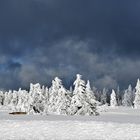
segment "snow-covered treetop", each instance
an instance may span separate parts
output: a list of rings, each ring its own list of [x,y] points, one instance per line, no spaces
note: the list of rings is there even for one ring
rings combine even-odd
[[[79,74],[77,74],[76,77],[76,79],[74,83],[75,89],[74,90],[74,94],[78,92],[81,93],[85,93],[85,87],[86,89],[85,85],[85,81],[81,79],[83,77]]]
[[[41,94],[42,91],[41,86],[39,83],[36,84],[32,84],[31,82],[30,87],[30,93],[36,93]]]
[[[116,94],[114,90],[112,88],[112,93],[111,94],[113,97],[117,95]]]
[[[55,77],[55,78],[52,82],[52,86],[54,89],[58,89],[61,88],[62,84],[62,80],[57,77]]]
[[[95,100],[95,96],[93,91],[91,90],[90,81],[88,79],[86,86],[86,95],[89,101],[90,100],[91,101],[92,100],[92,102],[96,102],[94,101],[93,100]]]
[[[137,80],[136,89],[134,102],[134,107],[136,108],[140,108],[140,80],[139,79]]]
[[[112,89],[111,98],[111,99],[110,103],[112,107],[113,107],[117,106],[116,95],[115,91]]]
[[[85,81],[81,79],[83,77],[79,74],[76,75],[76,80],[74,82],[75,88],[79,87],[80,86],[85,86]]]
[[[88,80],[86,85],[86,89],[87,89],[91,90],[90,81]]]
[[[128,91],[132,91],[132,88],[131,83],[128,87]]]
[[[90,81],[88,79],[86,86],[86,93],[89,94],[91,94],[95,99],[94,93],[91,88],[90,83]]]
[[[30,90],[33,90],[37,88],[40,88],[40,84],[38,83],[35,84],[31,83],[30,84]]]

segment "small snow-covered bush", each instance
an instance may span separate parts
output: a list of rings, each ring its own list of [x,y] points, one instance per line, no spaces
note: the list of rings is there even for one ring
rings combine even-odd
[[[109,105],[108,104],[104,104],[104,105],[97,106],[98,113],[99,112],[107,112],[108,108],[109,110]]]

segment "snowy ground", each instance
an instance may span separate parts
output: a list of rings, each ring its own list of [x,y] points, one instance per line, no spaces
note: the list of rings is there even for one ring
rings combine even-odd
[[[0,111],[0,140],[4,140],[8,139],[13,140],[24,140],[28,139],[33,140],[140,140],[140,110],[130,109],[132,108],[126,108],[108,109],[107,112],[101,113],[101,116],[91,117],[86,116],[82,117],[76,116],[71,117],[65,116],[43,116],[37,115],[33,116],[31,115],[27,115],[13,116],[8,114],[8,110],[4,109],[6,108],[1,108]]]

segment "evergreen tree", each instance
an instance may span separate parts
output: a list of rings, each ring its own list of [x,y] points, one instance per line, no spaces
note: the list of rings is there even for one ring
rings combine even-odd
[[[44,99],[44,110],[43,114],[47,114],[48,113],[49,99],[49,91],[48,87],[45,88]]]
[[[4,97],[5,95],[4,100],[4,105],[6,106],[10,105],[12,98],[12,91],[10,90],[7,92],[5,92]]]
[[[116,94],[114,90],[112,90],[110,101],[110,106],[113,107],[117,106]]]
[[[30,107],[30,113],[44,113],[45,107],[45,98],[43,94],[44,94],[44,87],[40,87],[42,86],[38,83],[34,85],[32,84],[30,84],[30,94],[32,98],[31,100],[30,98],[30,105],[31,109]]]
[[[30,111],[30,100],[29,102],[30,98],[29,93],[25,90],[23,90],[19,89],[18,92],[18,102],[16,107],[16,111],[19,112],[24,112],[29,113]]]
[[[90,98],[89,95],[91,96],[91,93],[90,88],[88,83],[87,88],[86,90],[86,88],[85,81],[81,79],[82,76],[78,74],[77,73],[77,77],[74,83],[75,88],[74,89],[73,95],[71,103],[71,115],[97,115],[98,113],[96,111],[96,106],[95,102],[93,103],[94,96],[90,101],[89,98]],[[88,93],[87,95],[86,91],[87,89]]]
[[[101,96],[101,103],[102,105],[107,103],[107,89],[105,88],[104,87],[103,92]]]
[[[48,111],[49,113],[53,113],[56,112],[57,108],[56,104],[57,100],[58,92],[62,85],[62,81],[57,77],[54,77],[56,78],[52,81],[52,85],[49,90],[49,102]]]
[[[92,114],[97,115],[98,115],[97,109],[96,105],[97,107],[97,103],[95,95],[93,91],[91,90],[90,81],[88,80],[87,82],[85,92],[86,90],[86,100],[90,105],[90,106],[94,113]]]
[[[88,79],[86,86],[86,90],[85,88],[87,98],[90,98],[88,100],[92,99],[93,100],[95,101],[96,97],[95,99],[95,95],[93,91],[91,90],[90,81]]]
[[[132,106],[133,104],[133,93],[131,85],[130,84],[127,90],[125,90],[124,97],[122,102],[123,106]]]
[[[117,104],[120,106],[122,105],[122,96],[119,85],[117,88],[116,95]]]
[[[67,92],[67,90],[63,87],[62,82],[57,76],[52,82],[52,85],[49,91],[49,104],[48,109],[49,113],[63,114],[66,115],[64,114],[69,114],[69,112],[70,100],[71,99]]]
[[[11,109],[14,113],[15,112],[18,110],[16,109],[18,102],[18,95],[17,91],[13,91],[12,95],[11,104],[10,102]]]
[[[140,80],[138,78],[137,82],[135,95],[134,104],[135,109],[136,108],[140,108]]]
[[[70,111],[70,106],[71,98],[68,94],[66,89],[62,86],[61,87],[58,91],[58,93],[56,105],[57,109],[56,112],[57,114],[68,115]]]
[[[132,104],[134,108],[134,106],[135,94],[136,90],[135,87],[132,91],[132,97],[133,103]]]
[[[93,85],[92,90],[97,101],[100,101],[101,95],[100,94],[100,90],[99,92],[95,86],[94,87]]]

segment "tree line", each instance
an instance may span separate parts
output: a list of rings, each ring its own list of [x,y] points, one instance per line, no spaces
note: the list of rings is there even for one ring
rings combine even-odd
[[[0,105],[9,107],[12,113],[13,112],[25,112],[29,114],[51,114],[72,115],[99,115],[98,106],[102,106],[105,105],[113,107],[118,106],[124,106],[131,107],[140,108],[140,80],[138,79],[135,90],[134,90],[130,84],[128,88],[129,89],[124,90],[124,94],[120,93],[119,87],[116,91],[112,89],[112,90],[111,94],[105,87],[102,92],[97,90],[96,88],[91,88],[90,81],[85,82],[80,74],[76,74],[76,79],[73,84],[74,85],[74,89],[70,88],[70,90],[68,90],[63,86],[62,81],[62,80],[57,77],[52,81],[52,85],[48,88],[49,87],[41,86],[39,83],[35,84],[30,83],[30,87],[29,91],[20,89],[17,91],[13,90],[15,91],[9,90],[8,92],[0,91]]]

